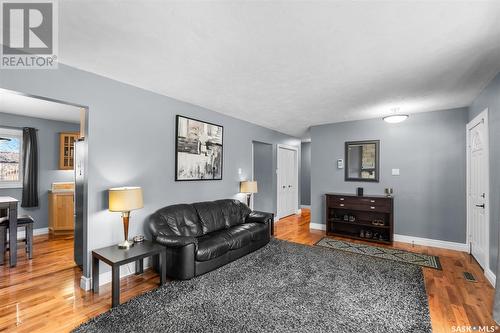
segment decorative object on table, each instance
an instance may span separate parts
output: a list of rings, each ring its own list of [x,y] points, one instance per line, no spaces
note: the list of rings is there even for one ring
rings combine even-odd
[[[143,235],[137,235],[133,237],[133,239],[134,243],[140,243],[144,242],[145,239]]]
[[[431,255],[411,252],[404,250],[387,247],[368,245],[341,240],[337,240],[325,237],[314,245],[328,248],[366,255],[396,261],[403,262],[415,265],[442,270],[440,262],[439,257]]]
[[[190,280],[173,282],[134,298],[118,307],[94,318],[74,330],[74,333],[107,332],[163,332],[167,330],[173,332],[246,332],[278,330],[282,332],[296,332],[300,330],[310,332],[345,332],[349,330],[356,332],[432,332],[428,301],[422,269],[417,266],[361,255],[357,255],[318,246],[307,246],[272,239],[269,244],[253,254],[236,260],[226,269],[218,269]],[[291,287],[283,287],[285,279],[276,277],[293,277],[293,281],[310,281],[313,275],[315,283],[296,283]],[[307,305],[307,320],[295,319],[302,303]],[[206,306],[214,298],[214,306]]]
[[[392,197],[393,193],[393,188],[385,188],[385,191],[384,192],[386,197]]]
[[[223,156],[223,126],[218,125],[178,115],[176,117],[176,134],[175,181],[181,181],[204,180],[222,180]]]
[[[379,165],[380,163],[379,158],[380,154],[379,150],[380,140],[372,140],[370,141],[363,141],[345,142],[345,181],[368,182],[379,182]]]
[[[117,188],[113,188],[109,189],[109,210],[113,212],[121,212],[123,221],[124,231],[124,241],[117,246],[122,249],[127,249],[131,247],[134,243],[128,240],[128,232],[130,212],[138,209],[143,208],[143,197],[142,188],[138,187],[121,187]]]
[[[362,187],[358,187],[357,190],[357,196],[363,196],[364,192],[364,189]]]
[[[350,217],[349,215],[349,222],[355,222],[356,221],[356,217],[351,215]]]
[[[252,194],[257,193],[258,193],[258,189],[257,182],[255,181],[241,181],[240,184],[240,192],[246,194],[247,204],[248,207],[250,207],[251,198]]]

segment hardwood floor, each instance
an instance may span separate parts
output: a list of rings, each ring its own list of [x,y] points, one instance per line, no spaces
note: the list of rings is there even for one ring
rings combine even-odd
[[[82,291],[79,287],[81,273],[73,261],[73,244],[71,238],[42,236],[35,236],[34,259],[30,261],[26,260],[23,249],[20,252],[17,267],[0,266],[0,332],[67,332],[88,319],[108,310],[111,305],[110,284],[101,287],[99,295]],[[452,332],[452,326],[495,325],[490,315],[494,290],[485,279],[478,264],[468,255],[460,252],[400,243],[395,243],[394,247],[440,256],[443,271],[424,268],[424,274],[434,332]],[[309,211],[305,209],[303,214],[289,217],[275,223],[275,237],[293,242],[312,245],[325,236],[323,231],[309,230]],[[121,279],[121,298],[122,302],[157,287],[160,278],[150,269],[140,276],[132,275]],[[462,271],[470,271],[479,279],[477,283],[466,282],[462,276]]]

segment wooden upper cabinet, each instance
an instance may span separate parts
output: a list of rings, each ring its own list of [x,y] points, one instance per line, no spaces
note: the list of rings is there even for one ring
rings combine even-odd
[[[59,134],[60,136],[60,140],[59,163],[59,169],[64,170],[70,170],[74,169],[73,161],[74,155],[74,145],[75,141],[77,141],[80,136],[79,132],[64,132]]]

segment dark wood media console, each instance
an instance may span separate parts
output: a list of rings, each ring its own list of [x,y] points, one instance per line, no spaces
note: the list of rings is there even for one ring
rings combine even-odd
[[[347,194],[326,194],[326,231],[327,235],[339,236],[383,243],[392,243],[394,230],[393,221],[393,198],[382,196],[359,196]]]

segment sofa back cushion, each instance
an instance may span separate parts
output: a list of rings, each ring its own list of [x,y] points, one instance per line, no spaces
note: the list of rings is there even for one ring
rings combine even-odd
[[[204,234],[224,229],[226,228],[225,221],[222,211],[220,207],[216,202],[212,201],[203,202],[195,203],[193,205],[198,213],[199,218],[202,228]]]
[[[230,199],[226,199],[220,200],[215,201],[219,206],[223,214],[226,228],[227,228],[244,223],[246,217],[251,211],[247,205],[243,203],[238,200]]]
[[[156,236],[160,234],[197,237],[203,235],[203,230],[196,210],[193,205],[187,204],[176,204],[178,205],[173,205],[162,208],[153,214],[151,218],[150,229],[153,236]]]

